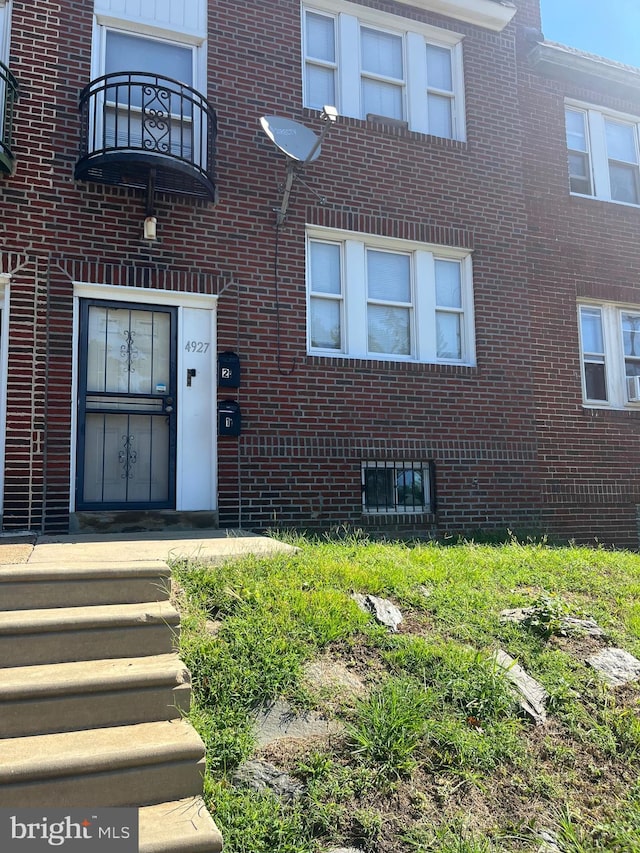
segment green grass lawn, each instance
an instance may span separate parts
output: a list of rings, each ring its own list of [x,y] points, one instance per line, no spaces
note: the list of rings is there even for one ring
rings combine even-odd
[[[338,541],[295,540],[298,552],[231,562],[217,567],[181,562],[173,566],[183,622],[181,654],[193,675],[194,700],[191,718],[207,745],[206,800],[225,837],[225,853],[311,853],[345,845],[376,853],[502,853],[508,851],[539,851],[539,828],[553,829],[564,853],[640,853],[640,685],[607,689],[584,659],[603,645],[620,646],[640,658],[640,556],[597,549],[512,543],[498,546],[379,543],[353,535]],[[343,734],[321,742],[292,742],[258,752],[305,784],[305,794],[293,804],[232,786],[229,780],[237,765],[255,753],[250,713],[276,695],[335,717],[344,724]],[[498,647],[505,650],[548,690],[548,725],[539,728],[523,717],[492,654]],[[320,657],[337,662],[355,672],[367,687],[358,698],[316,688],[303,677],[303,665]],[[351,600],[352,591],[391,598],[406,618],[395,635],[377,625]],[[554,633],[561,615],[593,616],[608,635],[607,643],[582,636],[565,638]],[[536,604],[542,617],[530,626],[500,623],[500,610]],[[219,622],[215,634],[208,630],[206,620]]]

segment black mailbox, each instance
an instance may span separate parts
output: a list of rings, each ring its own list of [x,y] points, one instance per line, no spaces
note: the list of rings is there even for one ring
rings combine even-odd
[[[218,402],[218,431],[220,436],[239,436],[241,431],[241,412],[239,404],[233,400],[224,400]]]
[[[238,355],[233,352],[227,351],[218,354],[218,385],[222,387],[232,387],[236,388],[240,386],[240,360]]]

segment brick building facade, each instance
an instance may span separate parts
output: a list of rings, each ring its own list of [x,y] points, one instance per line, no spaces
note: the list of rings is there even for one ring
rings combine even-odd
[[[14,0],[0,5],[7,75],[0,186],[5,224],[0,255],[2,305],[3,530],[59,530],[166,524],[325,527],[343,524],[430,534],[501,528],[537,530],[637,547],[638,403],[626,394],[634,356],[586,351],[585,337],[626,322],[618,343],[624,347],[638,294],[637,200],[604,198],[596,149],[570,151],[593,178],[590,187],[568,173],[564,107],[597,123],[597,106],[637,142],[638,72],[543,42],[537,0],[433,0],[356,2],[181,3],[174,0]],[[220,353],[238,355],[240,382],[231,357],[231,380],[220,379]],[[324,138],[318,158],[302,164],[313,141],[300,127]],[[618,160],[620,189],[634,163]],[[335,104],[340,117],[329,123],[322,105]]]

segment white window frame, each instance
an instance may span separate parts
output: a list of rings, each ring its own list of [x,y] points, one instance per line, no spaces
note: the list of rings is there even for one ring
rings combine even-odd
[[[434,512],[432,489],[432,463],[421,461],[413,461],[387,460],[381,461],[369,460],[361,462],[362,513],[367,516],[388,515],[410,515],[430,513]],[[367,492],[366,473],[370,470],[388,472],[393,478],[390,490],[393,494],[389,503],[382,503],[370,504],[367,500]],[[399,498],[398,485],[398,478],[409,471],[419,471],[422,477],[423,504],[403,504]]]
[[[472,259],[468,250],[308,225],[306,246],[307,258],[307,352],[311,355],[390,361],[475,366],[475,336]],[[405,355],[370,352],[368,348],[366,257],[367,248],[410,255],[412,299],[410,313],[411,354]],[[313,292],[311,278],[310,247],[313,241],[337,244],[341,249],[341,348],[327,348],[313,347],[311,340],[311,299],[319,294]],[[436,305],[435,260],[456,261],[460,263],[461,310]],[[437,355],[436,316],[439,311],[456,313],[460,318],[461,358],[444,358]]]
[[[11,0],[0,0],[0,59],[4,64],[8,66],[9,53],[10,35],[11,7],[12,3]]]
[[[192,87],[206,97],[206,40],[187,33],[169,31],[161,27],[152,27],[147,24],[138,23],[130,20],[121,20],[99,15],[94,20],[93,48],[92,53],[92,79],[96,79],[105,73],[106,51],[106,36],[107,30],[118,31],[128,35],[164,41],[183,47],[191,47],[193,51]],[[162,73],[165,69],[159,69],[157,73]],[[132,67],[131,71],[139,70]],[[136,61],[132,60],[134,66]]]
[[[629,400],[626,372],[622,321],[624,314],[637,314],[640,318],[640,305],[610,303],[582,300],[577,305],[577,315],[580,349],[583,405],[590,408],[631,409],[640,411],[640,400]],[[588,399],[585,373],[585,364],[591,361],[591,353],[585,351],[582,333],[582,309],[600,311],[604,352],[604,373],[607,396],[606,400]]]
[[[429,128],[428,111],[428,94],[444,94],[430,85],[427,76],[426,44],[450,50],[453,90],[445,93],[452,100],[452,134],[449,138],[466,142],[462,34],[440,29],[398,16],[338,0],[318,0],[302,6],[302,64],[303,102],[306,107],[319,110],[323,105],[308,103],[306,65],[319,64],[311,58],[307,58],[306,39],[306,12],[333,18],[335,29],[336,54],[335,71],[336,107],[340,115],[365,120],[362,92],[363,73],[360,64],[360,27],[379,29],[402,37],[404,64],[404,120],[410,130],[426,134],[439,135]],[[388,117],[387,121],[396,123],[394,119]]]
[[[581,193],[570,189],[571,195],[592,198],[633,207],[640,207],[640,117],[611,110],[606,110],[568,99],[565,103],[565,109],[584,113],[585,119],[589,167],[591,178],[591,193]],[[606,137],[606,120],[628,125],[633,127],[637,161],[635,165],[638,203],[619,200],[612,197],[609,163],[616,161],[608,156]]]

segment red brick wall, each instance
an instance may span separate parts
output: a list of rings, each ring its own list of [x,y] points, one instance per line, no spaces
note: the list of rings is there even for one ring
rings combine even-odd
[[[285,114],[318,128],[317,114],[302,109],[299,82],[292,86],[291,68],[300,68],[298,34],[281,58],[263,47],[261,10],[228,21],[229,39],[259,51],[265,83],[258,98],[242,62],[231,79],[220,80],[234,94],[221,113],[253,112],[254,129],[246,146],[253,154],[228,166],[231,185],[252,189],[244,211],[252,229],[246,268],[237,268],[243,317],[238,339],[234,318],[230,315],[228,346],[241,351],[246,381],[241,391],[245,429],[239,441],[221,441],[221,519],[232,522],[239,510],[250,524],[367,524],[361,513],[360,463],[364,458],[436,460],[438,512],[417,520],[418,529],[460,530],[488,526],[534,527],[538,522],[537,479],[530,359],[523,357],[529,312],[523,237],[526,229],[520,171],[521,161],[514,49],[514,27],[499,35],[388,3],[374,5],[464,32],[468,143],[456,143],[399,130],[391,131],[352,119],[341,119],[324,144],[322,159],[308,169],[307,180],[329,200],[325,208],[315,203],[310,193],[298,187],[280,238],[280,359],[277,350],[274,265],[275,239],[273,208],[279,204],[285,165],[256,129],[259,112]],[[472,368],[414,365],[306,356],[305,336],[304,223],[473,248],[478,367]],[[278,43],[286,39],[286,17],[272,16],[269,33]],[[296,19],[297,3],[277,6]],[[240,472],[240,500],[233,480]],[[226,307],[221,303],[221,321],[224,329]]]

